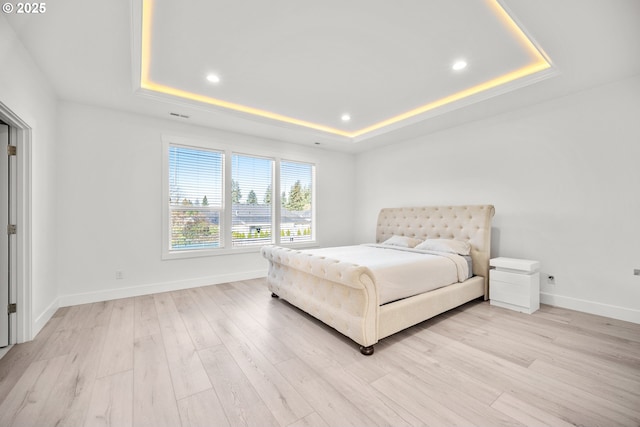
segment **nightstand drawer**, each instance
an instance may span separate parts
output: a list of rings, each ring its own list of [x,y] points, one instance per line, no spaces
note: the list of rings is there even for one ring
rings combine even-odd
[[[536,276],[536,274],[526,274],[510,272],[493,269],[490,272],[490,278],[493,282],[493,280],[509,283],[517,285],[527,286],[531,284],[533,276]]]
[[[490,299],[493,301],[503,302],[523,307],[529,307],[531,303],[531,288],[528,281],[524,283],[505,282],[496,280],[492,276],[490,283]]]

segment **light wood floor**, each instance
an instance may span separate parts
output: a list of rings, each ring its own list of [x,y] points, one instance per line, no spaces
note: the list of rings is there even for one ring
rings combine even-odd
[[[387,426],[567,426],[640,426],[640,325],[544,306],[537,314],[526,315],[494,307],[485,302],[473,302],[379,342],[372,357],[362,356],[354,343],[281,300],[271,298],[261,279],[59,309],[34,341],[14,346],[0,362],[0,426]]]

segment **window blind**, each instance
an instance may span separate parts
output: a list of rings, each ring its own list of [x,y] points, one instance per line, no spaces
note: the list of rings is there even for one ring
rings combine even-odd
[[[314,240],[313,207],[313,186],[315,170],[312,164],[282,160],[280,164],[281,213],[280,224],[280,232],[281,242],[301,242]]]
[[[232,195],[232,246],[261,245],[273,242],[272,229],[272,222],[273,210],[272,206],[273,192],[273,160],[264,158],[237,154],[232,155],[232,181],[231,185]]]
[[[224,153],[216,151],[175,146],[169,146],[169,199],[170,221],[170,249],[195,249],[221,246],[221,234],[220,230],[223,205],[223,186],[224,178],[223,171]]]

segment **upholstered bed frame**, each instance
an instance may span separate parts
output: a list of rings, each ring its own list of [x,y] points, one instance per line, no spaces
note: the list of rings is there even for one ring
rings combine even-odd
[[[432,238],[453,239],[468,241],[470,245],[474,276],[465,281],[380,306],[374,276],[366,266],[352,264],[295,250],[274,246],[264,246],[261,253],[269,262],[267,282],[273,296],[282,298],[330,326],[359,344],[361,352],[366,355],[373,354],[373,345],[381,339],[474,299],[482,297],[488,298],[488,277],[491,239],[491,220],[494,214],[494,208],[491,204],[470,206],[443,206],[381,209],[378,219],[376,237],[377,244],[384,241],[393,235],[406,236],[422,239]]]

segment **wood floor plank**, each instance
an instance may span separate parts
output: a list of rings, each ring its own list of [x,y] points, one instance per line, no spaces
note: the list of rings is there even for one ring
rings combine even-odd
[[[64,317],[69,310],[70,308],[70,306],[65,306],[67,307],[62,307],[58,308],[52,317],[53,318]]]
[[[640,379],[640,367],[634,367],[611,358],[606,363],[596,354],[588,353],[566,346],[557,345],[557,340],[563,333],[559,329],[549,333],[549,328],[543,328],[531,321],[523,322],[519,320],[528,315],[515,316],[510,315],[508,320],[516,320],[512,322],[505,322],[505,318],[487,322],[482,326],[487,332],[496,337],[504,338],[506,342],[512,343],[518,341],[520,346],[524,347],[536,360],[544,360],[556,366],[576,372],[585,377],[602,378],[616,382],[629,382],[636,385]],[[470,309],[464,313],[456,314],[455,319],[466,316],[475,316]],[[507,310],[501,309],[505,315]],[[479,321],[483,319],[475,318]],[[571,333],[569,329],[566,333]]]
[[[107,301],[98,302],[91,304],[91,309],[88,315],[83,319],[79,319],[81,322],[84,328],[90,328],[96,326],[108,326],[111,316],[115,301],[111,300]]]
[[[502,390],[477,379],[460,370],[442,363],[430,356],[431,351],[423,351],[422,340],[402,340],[388,347],[384,351],[378,352],[378,357],[382,363],[389,367],[390,374],[399,372],[414,376],[435,387],[442,389],[442,393],[450,393],[454,390],[458,391],[461,396],[456,397],[472,398],[479,401],[488,406],[502,394]],[[426,347],[430,347],[433,343],[429,343]]]
[[[355,376],[366,383],[369,384],[378,379],[390,373],[390,367],[381,362],[380,358],[364,357],[354,362],[345,363],[337,368],[343,369]],[[382,343],[378,348],[385,346]]]
[[[209,323],[197,306],[188,292],[184,291],[178,291],[170,293],[173,299],[176,307],[181,316],[187,330],[192,340],[195,349],[198,350],[218,345],[222,343],[220,339],[211,328]]]
[[[624,379],[625,378],[619,378],[612,381],[606,376],[585,376],[563,367],[559,367],[553,364],[543,360],[537,360],[529,367],[532,372],[538,372],[539,374],[552,377],[564,383],[575,387],[587,392],[595,394],[599,396],[607,396],[618,404],[633,410],[638,410],[640,402],[640,385]]]
[[[234,323],[227,321],[218,322],[213,326],[216,332],[224,340],[224,345],[274,416],[282,426],[286,426],[314,411],[293,387],[287,382],[273,365],[266,358],[252,341],[255,337],[249,338],[240,331]]]
[[[83,304],[69,307],[64,316],[62,321],[59,326],[59,330],[68,330],[77,329],[85,327],[85,324],[88,319],[93,307],[93,304]]]
[[[271,293],[266,287],[264,282],[259,286],[250,285],[243,281],[234,283],[234,288],[243,293],[246,297],[248,307],[254,318],[266,328],[271,331],[286,328],[293,323],[297,316],[294,310],[281,310],[282,301],[277,298],[271,298]]]
[[[558,316],[568,319],[568,325],[577,327],[585,331],[589,334],[596,332],[619,338],[625,340],[640,342],[640,324],[633,323],[591,314],[568,310],[547,305],[542,305],[538,316],[552,319]]]
[[[0,361],[0,404],[5,400],[9,393],[20,379],[22,375],[35,358],[40,353],[50,337],[57,328],[62,319],[60,316],[53,318],[46,324],[33,341],[13,346],[5,356]]]
[[[271,293],[263,286],[259,284],[252,284],[249,282],[240,281],[242,282],[235,282],[232,292],[235,292],[234,299],[245,311],[250,313],[253,318],[267,330],[274,331],[284,327],[289,324],[289,318],[283,315],[273,316],[271,308],[271,302],[277,302],[277,299],[270,297]]]
[[[316,412],[314,412],[288,426],[289,427],[330,427]]]
[[[529,402],[538,402],[534,405],[563,419],[567,417],[584,425],[635,425],[637,416],[634,411],[630,411],[616,403],[564,384],[554,378],[541,376],[537,373],[489,354],[484,353],[457,341],[443,337],[430,331],[423,330],[419,332],[424,339],[436,341],[444,338],[448,340],[448,345],[441,350],[434,352],[433,356],[443,363],[457,366],[460,369],[466,370],[469,374],[498,388],[509,391],[516,397]]]
[[[134,338],[137,339],[146,336],[160,334],[160,325],[158,320],[158,316],[153,295],[146,295],[142,296],[134,297]]]
[[[507,360],[525,367],[529,366],[535,360],[535,356],[523,342],[522,337],[513,337],[503,336],[487,331],[491,322],[484,322],[480,319],[467,316],[463,313],[456,313],[455,317],[450,313],[448,317],[453,320],[446,322],[439,322],[428,328],[432,331],[457,340],[462,341],[466,344],[484,352],[490,353]]]
[[[201,350],[199,353],[206,370],[231,426],[257,426],[272,427],[280,425],[276,420],[235,361],[223,345]]]
[[[207,426],[226,427],[231,427],[214,389],[210,389],[182,399],[178,403],[179,410],[182,423],[182,427],[203,427]]]
[[[41,360],[67,355],[72,347],[75,345],[79,335],[78,334],[76,329],[61,329],[60,325],[52,334],[50,338],[47,341],[46,345],[42,346],[40,351],[36,358],[37,360]]]
[[[357,376],[342,367],[332,367],[323,372],[324,376],[329,379],[333,387],[347,399],[353,405],[357,407],[373,419],[377,425],[402,426],[421,426],[422,422],[419,419]]]
[[[133,298],[114,300],[106,336],[104,348],[96,377],[98,378],[124,371],[129,370],[133,368],[134,320]]]
[[[516,427],[521,424],[509,416],[483,403],[481,399],[477,399],[475,395],[469,393],[463,388],[451,386],[442,378],[430,375],[427,371],[420,369],[416,369],[417,375],[405,371],[397,374],[399,380],[411,385],[423,394],[466,419],[474,421],[477,420],[482,420],[482,424],[505,427],[510,426]]]
[[[217,321],[228,317],[218,304],[212,300],[208,293],[204,290],[209,287],[200,287],[186,290],[195,302],[200,311],[208,322],[213,323]]]
[[[52,391],[48,397],[45,405],[36,423],[38,425],[44,425],[51,424],[57,426],[67,426],[72,427],[82,425],[85,418],[96,376],[98,366],[105,342],[107,326],[96,326],[92,328],[84,328],[77,330],[78,338],[75,345],[66,358],[65,363]]]
[[[129,370],[104,377],[95,380],[91,399],[87,407],[87,412],[83,427],[133,427],[133,370]],[[74,424],[78,426],[82,424]]]
[[[575,425],[565,421],[527,403],[514,397],[507,393],[503,393],[491,406],[495,409],[516,420],[522,424],[531,427],[571,427]]]
[[[277,367],[281,373],[298,391],[323,419],[330,425],[350,426],[377,425],[375,421],[350,402],[332,386],[328,380],[323,378],[297,357],[280,363]]]
[[[294,357],[294,353],[285,346],[277,339],[278,333],[268,333],[270,330],[264,327],[254,316],[256,311],[253,304],[248,302],[243,294],[234,288],[223,291],[213,286],[205,288],[207,292],[228,318],[231,318],[247,335],[251,336],[253,341],[261,350],[265,357],[267,357],[271,363],[276,364],[289,358]]]
[[[391,399],[418,418],[426,425],[431,426],[455,426],[462,427],[477,426],[481,425],[459,415],[457,411],[453,411],[417,390],[403,378],[394,373],[375,381],[372,386],[386,396]]]
[[[11,391],[0,407],[0,426],[33,426],[38,418],[45,404],[66,361],[66,355],[56,357],[38,360],[29,365],[19,381]]]
[[[174,304],[173,299],[169,293],[155,294],[156,308],[158,312],[163,341],[176,398],[179,400],[183,398],[212,388],[201,361],[184,323]]]
[[[134,361],[133,376],[134,380],[133,395],[133,424],[137,427],[173,427],[181,425],[178,409],[161,335],[155,334],[141,337],[136,339],[134,347]]]
[[[610,340],[604,340],[600,337],[596,337],[583,335],[568,335],[562,336],[554,341],[559,346],[576,350],[584,354],[594,355],[607,363],[615,363],[624,365],[636,370],[640,367],[640,343],[632,342],[623,344],[619,342],[613,342]]]

